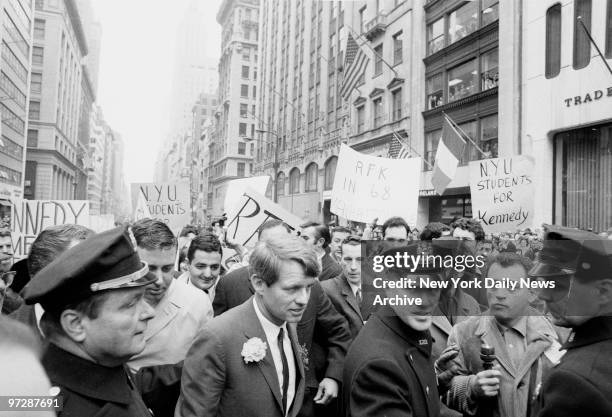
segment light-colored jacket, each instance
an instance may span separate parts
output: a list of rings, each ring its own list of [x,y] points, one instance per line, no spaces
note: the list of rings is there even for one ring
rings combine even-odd
[[[459,355],[455,360],[460,369],[461,374],[452,378],[447,395],[447,403],[449,407],[462,412],[466,415],[478,415],[478,401],[469,398],[469,385],[471,380],[476,378],[476,374],[483,370],[480,353],[483,342],[495,348],[496,362],[501,373],[499,393],[497,397],[497,408],[492,415],[502,417],[524,417],[528,415],[531,402],[535,400],[543,375],[560,359],[559,344],[553,327],[549,321],[534,310],[529,310],[526,326],[526,350],[520,363],[516,367],[512,362],[507,350],[505,341],[497,325],[494,317],[487,312],[478,317],[473,317],[454,326],[448,340],[448,345],[455,344],[460,348]],[[537,373],[532,377],[532,370]]]

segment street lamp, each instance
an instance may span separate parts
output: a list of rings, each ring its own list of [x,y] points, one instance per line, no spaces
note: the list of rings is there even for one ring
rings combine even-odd
[[[273,197],[274,202],[277,203],[278,201],[278,196],[277,187],[279,162],[278,161],[278,142],[279,136],[276,132],[267,130],[257,129],[256,128],[256,132],[261,134],[268,133],[274,135],[276,139],[272,144],[274,149],[273,174],[274,175],[273,182],[274,186]],[[262,139],[262,142],[267,143],[272,143],[270,142]]]

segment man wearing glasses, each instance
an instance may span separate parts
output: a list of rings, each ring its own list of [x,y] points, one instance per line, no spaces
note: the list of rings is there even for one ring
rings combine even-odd
[[[221,271],[222,247],[220,242],[216,235],[210,233],[206,233],[194,238],[191,242],[187,252],[188,270],[177,279],[186,283],[205,292],[208,296],[212,303],[214,299],[216,286],[219,280]]]
[[[542,287],[548,283],[548,288],[540,290],[539,296],[545,303],[554,324],[573,329],[572,333],[563,347],[567,350],[559,365],[555,367],[544,382],[541,391],[541,408],[538,417],[593,416],[612,416],[612,361],[609,356],[612,351],[612,242],[589,232],[556,226],[545,226],[546,232],[543,249],[536,264],[529,272],[529,276],[538,280]]]

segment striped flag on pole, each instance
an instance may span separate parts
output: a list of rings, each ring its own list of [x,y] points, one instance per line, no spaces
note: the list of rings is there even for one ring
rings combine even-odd
[[[395,132],[393,132],[393,137],[390,144],[388,154],[388,158],[395,159],[406,159],[410,157],[410,153],[408,150],[400,140]]]
[[[449,120],[448,116],[444,115],[444,120],[442,134],[437,148],[432,176],[432,183],[436,192],[441,195],[455,176],[458,164],[465,149],[467,143],[462,134],[458,131],[453,122]]]
[[[369,59],[354,39],[351,33],[348,36],[345,59],[344,66],[344,75],[341,87],[340,94],[345,101],[349,101],[351,92],[355,88],[364,72],[369,62]]]

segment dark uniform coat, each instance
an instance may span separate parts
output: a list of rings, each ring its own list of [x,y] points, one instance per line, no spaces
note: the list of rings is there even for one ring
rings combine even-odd
[[[612,317],[598,317],[590,320],[581,326],[575,329],[573,336],[564,346],[567,350],[559,365],[554,368],[544,383],[541,394],[541,409],[538,417],[575,417],[579,416],[600,417],[612,417]]]
[[[343,387],[343,397],[347,417],[370,417],[374,416],[397,417],[437,417],[439,413],[439,399],[434,368],[431,358],[431,337],[429,331],[417,332],[402,322],[389,307],[383,307],[369,319],[349,349],[345,363]]]
[[[112,368],[106,367],[76,356],[50,343],[43,356],[42,363],[52,384],[61,388],[60,396],[63,400],[63,410],[57,413],[58,417],[150,417],[151,415],[129,377],[127,368],[121,366]]]
[[[344,316],[347,320],[351,334],[353,341],[363,327],[364,323],[369,317],[369,313],[368,302],[362,302],[361,307],[349,284],[345,275],[342,274],[334,278],[328,280],[321,283],[321,285],[337,311]]]

